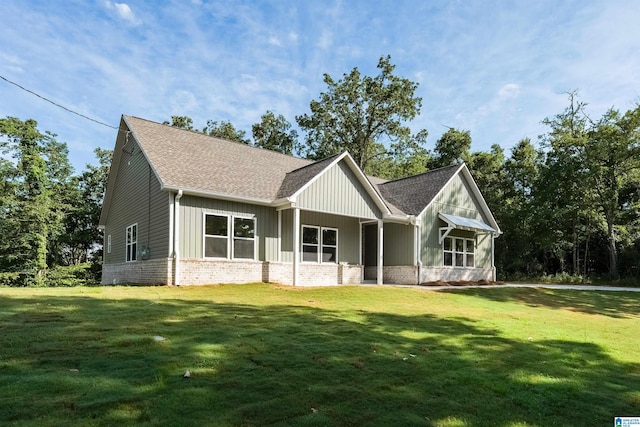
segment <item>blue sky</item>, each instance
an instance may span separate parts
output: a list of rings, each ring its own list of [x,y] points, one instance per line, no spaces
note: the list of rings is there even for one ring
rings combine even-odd
[[[498,143],[507,151],[525,136],[535,141],[545,130],[540,120],[561,112],[567,104],[565,92],[577,89],[594,118],[613,106],[626,112],[640,100],[640,1],[485,0],[397,1],[352,0],[348,1],[141,1],[58,1],[2,0],[0,19],[0,75],[70,109],[115,127],[122,113],[161,122],[173,115],[189,115],[200,128],[209,120],[228,120],[251,135],[251,126],[269,109],[295,123],[295,116],[309,112],[309,102],[324,90],[323,72],[337,79],[355,67],[365,74],[375,75],[378,58],[389,53],[398,75],[420,83],[416,93],[424,100],[420,116],[410,124],[414,130],[427,128],[429,150],[449,126],[471,131],[473,151],[483,151]],[[93,148],[113,148],[117,131],[69,113],[0,79],[0,117],[36,118],[40,130],[50,130],[69,146],[71,160],[78,173],[89,163],[95,163]]]

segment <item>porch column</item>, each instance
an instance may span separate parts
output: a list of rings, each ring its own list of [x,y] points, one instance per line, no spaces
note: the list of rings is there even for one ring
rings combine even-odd
[[[300,210],[298,207],[294,207],[293,210],[293,272],[292,285],[297,287],[299,279],[300,248]]]
[[[492,271],[493,281],[497,281],[497,276],[495,264],[495,236],[492,232],[491,237],[491,261]]]
[[[383,282],[383,220],[379,218],[378,223],[378,244],[377,253],[378,257],[377,262],[377,284],[382,286]]]

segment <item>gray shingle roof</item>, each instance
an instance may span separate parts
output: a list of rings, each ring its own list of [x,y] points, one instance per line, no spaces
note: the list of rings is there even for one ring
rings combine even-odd
[[[278,192],[288,172],[312,164],[309,160],[301,159],[271,151],[253,147],[244,144],[211,137],[200,133],[188,131],[130,116],[124,116],[125,121],[148,158],[164,187],[175,189],[180,188],[221,195],[271,201],[277,198]]]
[[[462,165],[454,165],[437,169],[421,174],[393,181],[389,181],[378,185],[378,188],[382,196],[387,202],[406,214],[413,215],[419,215],[445,185],[460,169]]]
[[[269,202],[292,195],[330,164],[338,155],[327,158],[316,162],[213,137],[196,132],[189,131],[131,116],[122,116],[149,160],[164,188],[179,189],[207,194]],[[447,182],[459,170],[460,164],[389,182],[375,177],[367,177],[384,199],[392,213],[416,215],[420,213]]]

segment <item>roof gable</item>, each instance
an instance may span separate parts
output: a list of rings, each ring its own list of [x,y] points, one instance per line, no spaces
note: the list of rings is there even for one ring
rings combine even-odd
[[[378,185],[380,192],[385,199],[398,209],[407,214],[416,216],[420,214],[456,173],[461,169],[462,165],[454,165],[426,172],[422,174],[383,183]]]

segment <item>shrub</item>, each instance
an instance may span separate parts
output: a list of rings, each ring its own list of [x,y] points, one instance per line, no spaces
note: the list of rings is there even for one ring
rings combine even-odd
[[[85,263],[81,264],[68,266],[59,266],[50,270],[47,276],[46,282],[46,286],[51,287],[91,286],[94,286],[98,284],[95,278],[95,274],[90,263]]]

